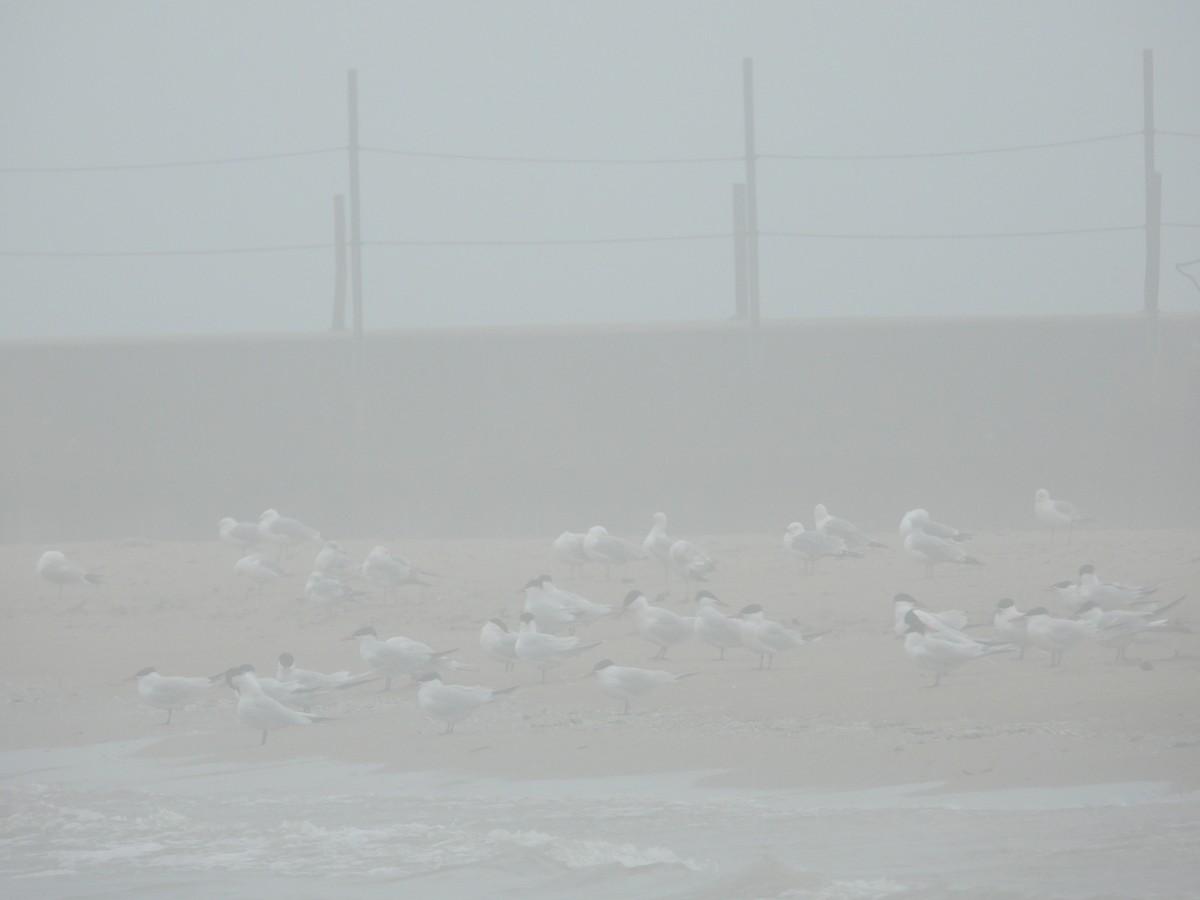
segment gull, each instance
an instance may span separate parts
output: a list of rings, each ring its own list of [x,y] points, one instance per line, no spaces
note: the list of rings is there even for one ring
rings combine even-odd
[[[505,671],[511,671],[520,660],[516,653],[517,633],[509,630],[503,621],[498,618],[491,618],[482,627],[479,638],[480,647],[488,654],[505,665]]]
[[[348,590],[344,583],[338,578],[321,571],[314,571],[309,576],[304,589],[305,597],[317,605],[328,607],[343,600],[360,598],[365,595],[361,592]]]
[[[609,535],[606,528],[602,526],[592,526],[583,539],[583,549],[586,556],[591,560],[605,565],[607,574],[611,579],[611,566],[620,565],[645,557],[641,548],[621,538]]]
[[[263,540],[258,523],[247,521],[239,521],[231,517],[223,517],[219,523],[219,540],[239,548],[243,548],[255,546]]]
[[[583,644],[580,638],[572,636],[557,636],[540,632],[532,614],[525,612],[520,617],[521,626],[514,647],[517,658],[541,670],[541,682],[545,682],[547,669],[559,665],[570,657],[578,655],[598,645],[599,641]]]
[[[234,565],[233,570],[236,575],[244,576],[257,583],[260,587],[264,584],[284,577],[288,574],[275,562],[269,559],[262,552],[256,552],[240,558]]]
[[[445,734],[451,733],[456,723],[473,714],[479,707],[500,699],[516,690],[517,686],[496,690],[480,686],[448,685],[442,682],[441,676],[436,672],[427,672],[419,677],[418,703],[428,716],[446,722]]]
[[[383,588],[389,592],[401,585],[412,584],[429,586],[430,582],[423,580],[422,575],[435,575],[436,573],[422,571],[403,559],[393,555],[384,546],[375,546],[367,555],[361,567],[362,575],[368,583]]]
[[[740,619],[741,639],[746,648],[759,655],[759,670],[772,668],[774,655],[789,650],[817,641],[824,636],[825,632],[806,638],[801,632],[790,629],[775,621],[766,619],[761,605],[756,603],[745,607],[732,618]]]
[[[639,633],[650,641],[659,645],[659,650],[653,659],[665,659],[669,647],[682,642],[694,633],[694,627],[691,619],[683,617],[668,609],[650,605],[645,596],[640,590],[633,589],[626,595],[620,615],[627,611],[632,610],[636,627]]]
[[[321,540],[321,534],[297,519],[281,516],[275,509],[268,509],[261,514],[258,526],[261,538],[264,542],[276,544],[280,547],[280,554],[284,553],[291,545],[312,540]]]
[[[921,520],[912,520],[910,524],[912,529],[904,541],[904,550],[909,557],[925,565],[927,574],[932,576],[934,565],[941,563],[952,563],[966,565],[983,565],[982,562],[968,555],[961,545],[953,541],[925,533]]]
[[[1084,520],[1080,513],[1071,502],[1063,500],[1053,500],[1046,489],[1038,489],[1035,493],[1034,511],[1037,518],[1050,527],[1052,538],[1059,529],[1066,529],[1069,543],[1072,539],[1075,527]]]
[[[1085,563],[1079,570],[1078,596],[1084,605],[1089,601],[1106,610],[1152,602],[1147,599],[1159,589],[1149,588],[1112,582],[1101,582],[1096,578],[1094,565]]]
[[[905,653],[919,666],[935,672],[934,688],[939,685],[942,676],[951,670],[972,660],[995,653],[1008,651],[1013,648],[1008,644],[991,644],[975,640],[960,632],[935,631],[928,629],[914,610],[909,613],[907,619],[908,628],[905,634]]]
[[[1134,611],[1118,609],[1107,610],[1092,601],[1086,601],[1080,611],[1079,620],[1092,626],[1093,636],[1100,645],[1117,651],[1116,661],[1125,661],[1127,645],[1139,640],[1149,632],[1172,632],[1191,633],[1190,629],[1182,621],[1166,618],[1156,618],[1160,613],[1182,601],[1184,596],[1174,601],[1151,610]]]
[[[102,584],[100,576],[71,561],[60,551],[50,550],[42,553],[37,562],[36,567],[40,576],[58,586],[59,591],[58,596],[61,600],[65,586],[85,583],[96,587]]]
[[[669,561],[676,574],[685,579],[685,595],[691,595],[691,581],[706,581],[706,576],[715,569],[715,563],[707,551],[691,541],[680,539],[671,544],[668,555]]]
[[[807,532],[801,522],[793,522],[788,525],[783,538],[783,546],[786,551],[799,557],[805,561],[807,572],[815,571],[815,562],[822,557],[848,557],[861,558],[862,554],[848,548],[842,538],[817,532]]]
[[[265,744],[269,731],[295,725],[307,725],[330,720],[291,709],[273,697],[267,695],[255,674],[253,666],[247,664],[228,670],[224,675],[226,682],[236,691],[238,696],[236,710],[238,717],[248,726],[262,731],[261,744]]]
[[[597,662],[590,674],[596,678],[602,690],[624,703],[623,714],[629,714],[629,699],[642,695],[659,686],[673,683],[696,674],[695,672],[677,673],[633,667],[615,665],[612,660],[607,659]]]
[[[968,623],[968,617],[964,611],[955,609],[933,612],[926,610],[908,593],[900,593],[894,596],[894,630],[897,635],[903,637],[910,627],[907,618],[910,612],[914,613],[928,630],[962,634]]]
[[[1031,642],[1027,632],[1027,617],[1016,607],[1014,599],[1005,598],[998,601],[993,617],[993,626],[998,635],[1006,642],[1020,648],[1020,652],[1017,658],[1022,660]]]
[[[583,542],[586,534],[567,531],[563,531],[551,544],[552,551],[556,558],[566,563],[570,568],[572,576],[591,560],[584,551]]]
[[[741,623],[723,614],[717,607],[724,604],[709,591],[700,591],[696,596],[697,612],[694,618],[694,632],[701,640],[719,649],[719,660],[724,660],[725,650],[742,646]]]
[[[658,560],[662,564],[665,577],[669,572],[670,560],[669,553],[675,540],[667,535],[667,517],[665,513],[657,512],[653,515],[651,529],[641,543],[642,549],[647,557]]]
[[[865,547],[873,547],[884,548],[886,545],[869,539],[861,533],[855,525],[844,519],[831,515],[824,504],[817,504],[814,509],[814,523],[817,531],[828,536],[833,536],[841,538],[848,548],[856,550]]]
[[[1051,666],[1061,666],[1062,653],[1079,645],[1090,633],[1092,629],[1089,623],[1081,622],[1076,620],[1051,617],[1047,609],[1042,606],[1025,613],[1027,637],[1032,645],[1051,653]]]
[[[173,711],[195,701],[215,683],[220,680],[220,676],[215,678],[184,676],[164,676],[153,667],[145,667],[127,680],[136,680],[138,693],[140,697],[154,707],[167,710],[168,716],[163,724],[170,725]]]
[[[951,526],[932,520],[928,512],[922,508],[917,508],[906,513],[900,523],[899,532],[901,537],[905,537],[912,531],[912,522],[920,521],[926,534],[958,542],[969,540],[973,535],[962,532]]]
[[[383,640],[379,639],[375,629],[370,626],[363,626],[342,640],[358,640],[360,657],[372,668],[383,672],[385,679],[384,691],[390,690],[393,677],[399,675],[409,675],[415,677],[433,666],[458,670],[469,667],[448,657],[457,649],[435,651],[424,643],[402,636],[396,636]]]
[[[350,577],[355,567],[352,558],[341,547],[336,541],[326,541],[316,556],[314,563],[314,570],[345,580]]]

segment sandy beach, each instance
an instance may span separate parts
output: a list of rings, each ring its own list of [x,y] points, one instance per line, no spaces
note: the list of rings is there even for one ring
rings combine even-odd
[[[696,640],[672,648],[665,662],[649,660],[657,648],[635,633],[629,617],[595,622],[580,633],[601,645],[551,671],[545,685],[527,665],[508,672],[478,648],[479,626],[493,615],[515,625],[526,580],[543,572],[595,602],[618,605],[633,586],[678,611],[691,613],[682,582],[648,561],[616,569],[610,581],[595,565],[575,577],[549,554],[548,540],[342,541],[357,560],[379,542],[441,577],[387,596],[376,590],[340,609],[318,609],[301,595],[316,545],[297,548],[283,563],[291,577],[251,590],[231,573],[239,551],[219,543],[122,542],[59,546],[69,557],[104,574],[103,588],[69,587],[62,597],[33,570],[42,546],[10,545],[0,548],[4,601],[2,738],[10,805],[38,780],[37,755],[107,745],[122,770],[214,765],[253,786],[258,771],[322,761],[393,777],[518,785],[518,794],[536,795],[548,785],[621,783],[666,806],[665,785],[685,783],[693,798],[749,791],[760,797],[921,787],[922,802],[979,792],[1058,791],[1108,785],[1155,784],[1163,799],[1194,797],[1200,778],[1200,634],[1168,634],[1131,646],[1127,663],[1114,662],[1114,652],[1090,643],[1068,652],[1058,668],[1038,649],[980,659],[948,675],[939,687],[905,655],[892,626],[892,597],[904,590],[932,609],[963,608],[973,622],[987,623],[999,597],[1062,612],[1048,588],[1091,561],[1106,579],[1157,586],[1163,602],[1189,595],[1171,614],[1193,621],[1200,596],[1200,531],[1079,532],[1073,543],[1040,531],[978,534],[969,546],[983,567],[940,566],[932,577],[900,552],[897,535],[873,535],[888,546],[857,560],[821,560],[813,575],[783,553],[775,534],[695,536],[719,561],[708,587],[734,609],[757,601],[771,617],[805,632],[828,631],[820,641],[778,656],[769,672],[745,649],[730,650],[720,662],[715,649]],[[361,624],[423,641],[474,667],[453,680],[499,688],[521,685],[508,699],[487,706],[448,735],[416,706],[414,687],[398,679],[391,692],[369,683],[321,708],[332,723],[272,732],[266,745],[234,715],[232,692],[222,684],[171,719],[140,702],[130,675],[149,665],[166,674],[210,675],[246,661],[272,676],[279,652],[291,652],[302,667],[324,671],[366,669],[348,635]],[[697,674],[633,701],[628,715],[586,675],[598,659]],[[862,893],[831,892],[828,896],[951,896],[949,881],[876,881],[891,874],[864,860]],[[41,896],[57,896],[54,877],[33,878],[41,858],[31,851],[5,873]],[[1158,849],[1169,860],[1186,835],[1195,840],[1200,801],[1165,808],[1189,810]],[[1190,863],[1179,857],[1173,868],[1154,861],[1161,896],[1182,896]],[[792,881],[763,885],[760,873],[727,896],[808,896]],[[1087,874],[1070,896],[1104,896],[1106,877],[1101,863]],[[634,895],[675,896],[662,885],[626,886]],[[998,896],[1059,896],[1032,884]],[[78,888],[81,868],[60,866],[63,882]],[[104,788],[105,774],[92,767],[88,791]],[[11,820],[4,837],[20,842],[22,824]],[[117,885],[139,884],[136,866]],[[727,871],[715,857],[709,874]],[[990,624],[972,633],[993,638]]]

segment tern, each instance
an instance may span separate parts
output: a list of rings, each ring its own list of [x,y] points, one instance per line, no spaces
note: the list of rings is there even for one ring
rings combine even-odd
[[[1093,601],[1086,601],[1080,611],[1079,620],[1090,624],[1093,629],[1093,636],[1099,645],[1117,650],[1116,661],[1125,661],[1127,647],[1147,634],[1169,632],[1190,633],[1191,629],[1182,621],[1166,618],[1156,618],[1160,613],[1182,601],[1184,596],[1174,601],[1152,610],[1131,611],[1118,609],[1106,610]]]
[[[1091,602],[1103,609],[1108,610],[1148,603],[1150,598],[1158,589],[1118,583],[1099,581],[1095,574],[1095,567],[1091,564],[1085,564],[1079,568],[1079,582],[1077,591],[1082,605]]]
[[[946,610],[935,612],[926,610],[908,593],[901,593],[894,596],[894,629],[896,634],[902,638],[907,632],[909,627],[907,620],[908,613],[914,611],[927,629],[935,631],[951,631],[960,634],[969,622],[966,613],[961,610]]]
[[[384,673],[385,681],[384,691],[390,690],[393,676],[408,675],[415,677],[434,666],[456,670],[469,668],[463,664],[449,658],[457,649],[435,651],[424,643],[401,636],[396,636],[383,640],[379,639],[375,629],[370,626],[363,626],[342,640],[358,640],[360,657],[370,666]]]
[[[539,577],[544,597],[571,616],[570,628],[575,628],[615,614],[617,610],[611,606],[593,602],[575,593],[559,588],[554,582],[551,576],[547,574]]]
[[[828,536],[833,536],[841,538],[848,548],[856,550],[866,547],[883,548],[887,545],[868,539],[852,522],[831,515],[824,504],[817,504],[814,509],[814,523],[817,531]]]
[[[419,677],[418,703],[428,716],[446,722],[445,734],[451,733],[456,723],[473,714],[479,707],[500,699],[516,690],[517,686],[497,690],[480,686],[446,685],[438,672],[427,672]]]
[[[1023,659],[1027,649],[1031,642],[1027,632],[1027,617],[1016,607],[1014,599],[1005,598],[998,601],[993,617],[993,628],[1004,641],[1020,648],[1018,659]]]
[[[521,628],[517,636],[514,649],[518,658],[541,670],[541,682],[545,682],[547,669],[559,665],[568,658],[578,655],[598,645],[601,642],[582,643],[580,638],[572,636],[558,636],[539,632],[532,613],[525,612],[520,616]]]
[[[914,610],[908,613],[908,629],[905,635],[905,653],[919,666],[935,672],[934,687],[938,686],[943,675],[969,661],[1000,652],[1010,651],[1013,647],[1008,644],[991,644],[975,640],[960,632],[953,633],[929,630]]]
[[[709,591],[702,591],[696,594],[697,611],[694,621],[694,631],[699,639],[719,649],[719,660],[725,660],[725,650],[742,646],[741,624],[738,620],[732,619],[719,610],[718,606],[725,605]]]
[[[480,647],[489,655],[504,664],[506,671],[511,671],[520,660],[516,653],[517,633],[509,630],[503,621],[498,618],[491,618],[482,627],[479,638]]]
[[[661,685],[672,684],[682,679],[697,674],[693,672],[683,673],[673,673],[664,671],[615,665],[612,660],[607,659],[597,662],[590,674],[596,678],[601,689],[613,697],[623,701],[623,714],[629,714],[629,699],[640,696]]]
[[[261,744],[265,744],[269,731],[295,725],[307,725],[330,720],[291,709],[266,693],[255,674],[253,666],[247,664],[227,670],[224,674],[225,681],[238,693],[236,711],[239,718],[248,726],[262,731]]]
[[[220,680],[221,676],[215,678],[184,676],[164,676],[153,667],[145,667],[127,680],[136,680],[138,695],[154,707],[167,710],[168,714],[164,724],[169,726],[174,710],[183,707],[196,700],[214,684]]]
[[[315,693],[308,699],[312,700],[330,696],[335,692],[379,680],[381,676],[375,672],[371,671],[355,675],[346,670],[332,673],[324,673],[295,667],[295,656],[287,651],[279,654],[276,680],[282,684],[294,683]],[[305,705],[304,712],[308,711],[309,707]]]
[[[745,607],[732,618],[740,620],[741,636],[744,647],[759,655],[759,669],[772,669],[774,654],[797,648],[820,640],[826,632],[820,633],[807,637],[800,632],[786,627],[778,622],[766,619],[762,606],[756,603]]]
[[[932,520],[928,512],[922,508],[917,508],[906,513],[900,523],[899,531],[901,538],[906,537],[912,531],[912,524],[915,520],[920,522],[926,534],[958,542],[962,542],[970,539],[972,535],[961,531],[951,526]]]
[[[627,611],[632,611],[636,628],[640,634],[660,647],[653,659],[665,659],[669,647],[684,641],[694,634],[693,621],[665,608],[650,605],[645,596],[640,590],[633,589],[624,598],[621,616]]]
[[[1051,617],[1047,609],[1042,606],[1025,613],[1027,635],[1031,644],[1051,653],[1051,666],[1060,666],[1063,652],[1079,645],[1092,631],[1091,624],[1074,620]]]

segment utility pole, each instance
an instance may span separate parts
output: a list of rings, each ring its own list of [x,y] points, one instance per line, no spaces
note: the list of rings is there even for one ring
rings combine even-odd
[[[744,105],[746,220],[747,290],[747,307],[750,323],[756,327],[760,322],[759,293],[759,237],[757,207],[757,157],[755,145],[754,96],[753,83],[753,59],[743,58],[743,99]]]
[[[350,238],[349,242],[351,269],[351,293],[353,312],[353,331],[355,337],[361,339],[363,334],[362,255],[361,215],[359,165],[359,126],[357,70],[351,69],[348,73],[348,134]]]

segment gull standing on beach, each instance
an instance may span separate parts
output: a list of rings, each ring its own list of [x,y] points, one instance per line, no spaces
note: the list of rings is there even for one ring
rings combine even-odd
[[[772,669],[774,655],[819,641],[825,632],[808,637],[775,621],[766,619],[762,606],[756,603],[745,607],[732,618],[740,620],[741,636],[744,646],[759,656],[759,669]]]
[[[261,514],[258,526],[261,538],[264,542],[278,545],[280,555],[287,552],[291,546],[308,541],[318,541],[322,539],[319,532],[296,519],[282,516],[275,509],[268,509]]]
[[[225,674],[225,680],[237,693],[238,698],[236,708],[237,717],[249,727],[262,731],[261,744],[265,744],[269,731],[296,725],[308,725],[329,720],[292,709],[265,693],[254,672],[254,667],[247,664],[228,670]]]
[[[596,663],[591,674],[596,678],[600,688],[613,697],[624,702],[623,714],[629,714],[629,699],[644,694],[657,687],[667,684],[672,684],[684,678],[692,676],[695,672],[677,673],[633,667],[615,665],[612,660],[606,659]]]
[[[652,659],[665,659],[669,647],[687,640],[694,632],[693,621],[665,608],[650,605],[643,593],[636,589],[630,591],[624,599],[621,615],[626,611],[632,610],[636,628],[641,635],[661,648]]]
[[[591,561],[584,551],[583,542],[585,537],[585,533],[579,533],[564,531],[552,542],[551,548],[554,556],[569,566],[572,576],[585,565]]]
[[[931,631],[914,612],[910,611],[907,618],[908,628],[905,635],[905,652],[918,666],[935,672],[934,688],[938,686],[943,675],[969,661],[1000,652],[1006,652],[1012,649],[1011,644],[991,644],[975,640],[959,632]]]
[[[221,677],[164,676],[153,667],[145,667],[127,680],[136,680],[138,693],[141,698],[154,707],[167,710],[168,715],[163,725],[170,725],[173,711],[183,707],[196,700],[213,686]]]
[[[263,540],[258,523],[249,521],[239,521],[231,517],[223,517],[218,524],[220,540],[237,548],[244,548],[256,546]]]
[[[982,562],[968,555],[963,547],[957,542],[925,533],[922,522],[918,520],[911,520],[912,529],[904,541],[904,550],[909,557],[924,565],[929,576],[933,575],[933,567],[940,563],[949,563],[980,566]]]
[[[848,548],[856,550],[866,547],[886,548],[884,544],[868,539],[854,524],[842,518],[832,516],[828,511],[825,505],[818,503],[814,509],[814,523],[817,531],[828,536],[834,536],[842,539]]]
[[[1068,544],[1072,540],[1075,527],[1084,520],[1074,504],[1065,500],[1053,500],[1045,488],[1035,491],[1034,510],[1036,517],[1050,528],[1052,537],[1061,529],[1066,529],[1068,537]]]
[[[446,723],[445,733],[451,733],[456,723],[473,714],[479,707],[498,700],[516,690],[517,686],[495,690],[480,686],[446,685],[437,672],[427,672],[419,677],[418,704],[427,715]]]
[[[384,691],[390,690],[393,677],[400,675],[415,676],[434,667],[457,670],[469,668],[463,664],[449,658],[457,649],[435,651],[427,644],[402,636],[396,636],[383,640],[379,639],[375,629],[370,626],[363,626],[342,640],[357,640],[361,659],[374,669],[381,670],[385,677]]]
[[[908,511],[901,520],[899,531],[901,538],[907,537],[912,530],[914,522],[920,522],[925,533],[937,537],[957,542],[962,542],[970,539],[973,535],[961,531],[954,527],[931,519],[929,514],[923,507]]]
[[[719,649],[719,660],[725,660],[725,650],[742,646],[741,623],[731,618],[720,611],[717,606],[725,605],[709,591],[701,591],[696,595],[697,611],[694,621],[694,630],[697,638]]]
[[[785,551],[796,556],[805,561],[807,573],[815,572],[815,564],[818,559],[825,557],[845,557],[862,558],[862,553],[849,549],[842,538],[817,532],[806,531],[802,523],[797,521],[790,523],[783,537],[782,544]]]
[[[622,565],[645,557],[641,548],[621,538],[609,535],[606,528],[602,526],[593,526],[588,531],[583,542],[584,553],[590,560],[603,564],[606,568],[607,577],[611,579],[611,568],[615,565]]]
[[[514,647],[515,652],[518,658],[541,670],[541,682],[545,682],[547,669],[559,665],[570,657],[578,655],[598,645],[599,641],[583,644],[580,638],[572,636],[559,636],[541,633],[538,629],[532,613],[525,612],[520,617],[521,626]]]
[[[42,553],[37,562],[36,569],[42,578],[58,586],[58,598],[62,598],[65,585],[86,584],[97,587],[103,583],[99,575],[71,561],[60,551],[50,550]]]

